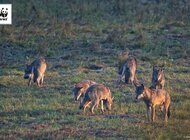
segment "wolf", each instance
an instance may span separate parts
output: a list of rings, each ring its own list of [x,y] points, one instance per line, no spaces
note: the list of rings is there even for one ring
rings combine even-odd
[[[160,68],[156,66],[153,66],[152,81],[152,86],[150,87],[157,89],[164,89],[165,81],[165,77],[163,68]]]
[[[133,85],[136,80],[137,80],[136,76],[137,64],[137,59],[135,57],[131,56],[130,55],[119,70],[118,75],[119,73],[118,79],[118,83],[120,83],[124,75],[125,75],[125,83],[129,84],[127,83],[131,82],[131,85],[132,83]]]
[[[118,54],[118,61],[119,59],[118,66],[118,70],[120,70],[123,65],[126,61],[129,56],[129,52],[127,51],[122,51],[122,52]]]
[[[36,82],[38,87],[42,86],[44,79],[45,72],[47,67],[47,63],[45,59],[44,58],[40,58],[35,60],[30,64],[27,64],[25,70],[24,79],[29,79],[28,84],[29,87],[31,84],[32,79],[34,83]]]
[[[160,108],[163,112],[164,109],[165,122],[167,123],[170,116],[170,105],[171,99],[170,101],[170,96],[165,90],[161,89],[155,90],[157,89],[152,89],[147,87],[142,84],[140,85],[136,85],[136,100],[138,100],[142,99],[146,105],[147,109],[147,113],[148,121],[150,122],[154,122],[155,120],[155,108],[156,106],[160,106]],[[151,120],[150,118],[151,115]]]
[[[74,100],[76,101],[80,100],[80,103],[82,103],[82,100],[87,90],[91,85],[96,84],[96,82],[89,80],[84,80],[76,84],[72,90],[72,92],[74,96]]]
[[[101,84],[95,84],[91,86],[90,86],[87,90],[85,94],[85,96],[82,102],[79,107],[79,109],[83,109],[84,113],[85,113],[86,108],[91,102],[90,110],[93,115],[94,113],[94,108],[98,106],[101,101],[101,110],[103,114],[104,110],[104,101],[106,106],[106,109],[107,107],[108,111],[111,111],[111,107],[113,102],[113,100],[110,89],[107,87]]]

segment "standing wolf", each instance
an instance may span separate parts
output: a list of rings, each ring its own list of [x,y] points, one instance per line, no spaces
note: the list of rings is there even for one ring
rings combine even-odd
[[[165,77],[163,68],[160,68],[156,66],[153,66],[152,81],[152,86],[151,87],[155,89],[164,89],[165,81]]]
[[[119,70],[118,75],[119,73],[118,79],[118,83],[121,81],[123,76],[125,75],[125,83],[129,84],[127,83],[131,82],[131,84],[135,84],[133,83],[137,80],[136,78],[137,62],[136,58],[132,56],[129,56],[125,62],[124,62],[122,66]]]
[[[89,80],[86,80],[82,81],[76,84],[72,91],[72,92],[74,96],[74,98],[77,102],[79,99],[81,104],[82,103],[82,99],[84,96],[87,90],[91,85],[96,84],[96,82]]]
[[[168,119],[170,116],[170,96],[165,90],[161,89],[159,89],[157,90],[146,87],[142,84],[137,86],[136,87],[136,99],[138,100],[143,99],[143,100],[146,105],[147,109],[147,113],[148,121],[150,121],[150,114],[151,116],[151,121],[154,122],[155,120],[155,109],[158,104],[163,112],[164,109],[165,117],[165,121],[167,124]]]
[[[102,102],[106,101],[105,103],[107,108],[110,112],[112,104],[113,97],[112,99],[111,95],[111,92],[109,88],[101,84],[95,84],[91,86],[87,89],[87,90],[85,94],[85,96],[79,108],[84,110],[83,111],[85,112],[86,107],[91,103],[90,110],[93,115],[94,113],[94,108],[98,106],[99,104],[100,101],[101,103],[101,110],[103,114],[104,110],[104,106],[103,108],[104,103]]]
[[[24,76],[24,79],[29,79],[28,86],[32,85],[31,84],[31,80],[33,80],[33,82],[36,82],[39,87],[42,86],[44,78],[44,76],[47,66],[46,60],[44,58],[40,58],[36,60],[34,60],[29,66],[27,63]]]

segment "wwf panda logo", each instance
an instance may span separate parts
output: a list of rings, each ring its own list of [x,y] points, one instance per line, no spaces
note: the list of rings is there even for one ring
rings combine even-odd
[[[0,11],[0,17],[7,17],[8,13],[8,8],[2,8]]]

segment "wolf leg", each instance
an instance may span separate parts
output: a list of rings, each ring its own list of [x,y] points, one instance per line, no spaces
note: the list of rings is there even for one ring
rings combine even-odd
[[[167,124],[168,121],[168,117],[169,119],[168,113],[170,110],[169,109],[169,105],[165,105],[165,121]]]
[[[147,106],[147,114],[148,122],[152,121],[150,120],[151,112],[151,107],[149,106]]]
[[[127,71],[126,70],[125,77],[125,83],[128,84],[129,84],[130,78],[130,73]]]
[[[79,99],[80,101],[80,103],[81,105],[83,100],[81,96]]]
[[[104,112],[104,102],[105,101],[101,100],[101,110],[103,114]]]
[[[28,85],[29,87],[31,84],[31,80],[33,79],[29,78]]]
[[[40,84],[44,81],[42,81],[43,79],[43,75],[39,74],[38,75],[37,80],[36,80],[38,87],[41,87],[42,84]]]
[[[90,98],[88,97],[90,96],[85,96],[80,104],[79,109],[83,109],[83,113],[85,113],[86,108],[91,102]]]
[[[40,81],[40,85],[42,86],[44,79],[44,75],[42,75]]]
[[[83,113],[87,112],[86,111],[86,107],[87,108],[91,101],[89,99],[88,102],[87,100],[83,106]],[[81,108],[81,107],[80,106],[80,108]]]
[[[161,105],[160,108],[160,110],[163,114],[164,112],[164,105]]]
[[[97,101],[93,101],[91,106],[90,109],[91,113],[94,114],[94,108],[98,106],[99,102],[99,100],[95,100]]]
[[[155,120],[155,107],[153,107],[155,106],[151,107],[152,111],[152,112],[151,116],[152,114],[151,118],[153,123]]]
[[[119,74],[118,79],[116,84],[120,84],[120,83],[122,80],[122,75],[120,75]]]
[[[40,82],[41,78],[39,76],[36,81],[37,82],[37,86],[40,87]]]
[[[136,71],[135,71],[132,69],[130,69],[130,81],[132,85],[134,85],[135,75]]]

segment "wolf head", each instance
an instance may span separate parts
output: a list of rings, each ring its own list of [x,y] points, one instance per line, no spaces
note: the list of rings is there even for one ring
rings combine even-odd
[[[144,98],[145,96],[145,88],[143,84],[136,86],[136,100],[139,100]]]
[[[110,98],[109,98],[106,100],[105,101],[106,109],[107,107],[108,111],[111,111],[111,109],[113,102],[114,97]]]
[[[77,101],[78,101],[81,96],[83,92],[83,87],[77,87],[75,86],[72,91],[73,97],[74,95],[74,100]]]
[[[34,67],[30,65],[26,64],[25,72],[24,77],[24,79],[28,79],[32,77],[34,71]]]

